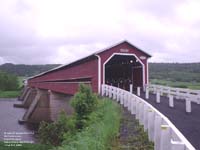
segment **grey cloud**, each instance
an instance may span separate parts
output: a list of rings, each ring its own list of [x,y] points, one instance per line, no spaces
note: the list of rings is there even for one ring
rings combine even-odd
[[[80,22],[81,25],[73,29],[74,32],[80,31],[72,36],[69,36],[67,31],[71,30],[66,25],[66,31],[62,31],[66,34],[62,37],[58,36],[44,37],[38,35],[36,27],[36,23],[37,19],[34,18],[34,8],[31,4],[24,0],[13,0],[13,4],[9,12],[0,10],[0,63],[8,62],[19,63],[37,64],[46,63],[65,63],[97,51],[107,45],[108,46],[114,44],[119,41],[126,39],[133,43],[133,44],[156,57],[152,60],[176,62],[177,61],[183,62],[188,61],[200,61],[200,54],[198,53],[200,29],[198,20],[190,24],[183,24],[176,14],[176,8],[186,1],[178,0],[171,0],[167,1],[153,0],[149,1],[135,0],[134,1],[130,0],[122,1],[123,5],[122,7],[123,11],[122,16],[115,16],[120,18],[108,24],[103,18],[99,18],[100,22],[95,22],[91,20],[88,22]],[[180,32],[176,31],[179,26],[186,30]],[[141,17],[145,16],[141,23],[140,16]],[[154,21],[150,27],[151,19]],[[134,13],[138,14],[135,19]],[[97,44],[103,45],[98,48]],[[154,24],[158,25],[159,30]],[[5,6],[1,5],[0,9]],[[168,24],[172,25],[169,28]],[[108,18],[111,20],[114,18]]]

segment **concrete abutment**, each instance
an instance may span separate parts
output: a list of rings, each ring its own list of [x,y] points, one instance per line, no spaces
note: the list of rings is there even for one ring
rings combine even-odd
[[[18,107],[23,107],[27,108],[27,110],[21,120],[19,120],[19,123],[29,122],[30,123],[40,123],[41,121],[45,121],[49,122],[56,121],[58,118],[59,114],[61,111],[65,111],[67,115],[72,115],[74,111],[70,104],[70,100],[72,96],[64,94],[57,93],[49,90],[41,89],[29,88],[24,97],[24,99],[22,103],[20,104],[16,104],[13,106]]]

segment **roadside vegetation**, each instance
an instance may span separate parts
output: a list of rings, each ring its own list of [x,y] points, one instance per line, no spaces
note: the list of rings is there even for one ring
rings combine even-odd
[[[73,98],[71,103],[75,111],[74,115],[67,117],[64,112],[61,112],[60,116],[57,122],[51,123],[41,122],[39,129],[39,137],[41,143],[54,146],[53,150],[104,150],[111,149],[112,145],[112,141],[117,137],[119,131],[120,123],[120,109],[119,105],[105,98],[100,98],[93,94],[90,88],[85,85],[80,85],[79,91]]]

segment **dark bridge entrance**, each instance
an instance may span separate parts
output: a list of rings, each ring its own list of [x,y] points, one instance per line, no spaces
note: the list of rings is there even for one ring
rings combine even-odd
[[[105,65],[105,80],[106,84],[109,84],[118,87],[128,90],[129,90],[129,85],[133,83],[133,87],[138,87],[138,86],[142,87],[143,85],[143,67],[141,62],[133,55],[124,55],[114,54]]]

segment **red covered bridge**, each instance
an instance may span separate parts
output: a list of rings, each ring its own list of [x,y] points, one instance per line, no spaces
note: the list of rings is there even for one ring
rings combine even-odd
[[[94,92],[100,93],[100,89],[101,84],[105,83],[114,85],[123,88],[128,89],[131,82],[133,87],[142,86],[148,83],[148,59],[150,55],[143,51],[137,48],[127,41],[122,42],[113,46],[101,51],[97,52],[86,57],[76,61],[69,64],[63,65],[59,67],[32,77],[28,81],[28,86],[31,87],[43,89],[48,89],[57,92],[73,95],[77,90],[79,84],[81,83],[90,84]]]
[[[20,98],[23,102],[14,106],[19,107],[23,107],[28,108],[21,121],[35,122],[46,121],[52,121],[56,120],[59,112],[63,109],[69,114],[73,113],[73,109],[69,106],[70,96],[77,92],[79,84],[84,83],[90,85],[92,88],[93,92],[100,93],[101,91],[101,84],[108,84],[119,87],[124,89],[129,90],[129,85],[132,84],[134,88],[138,87],[142,87],[146,84],[148,84],[148,59],[150,55],[132,45],[132,44],[126,41],[120,43],[101,51],[97,52],[86,57],[76,61],[56,68],[40,74],[35,76],[28,79],[28,83],[22,94]]]

